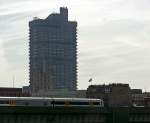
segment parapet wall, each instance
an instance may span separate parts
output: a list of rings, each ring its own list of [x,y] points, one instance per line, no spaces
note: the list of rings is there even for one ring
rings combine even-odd
[[[99,108],[93,107],[89,108],[85,107],[59,107],[55,108],[49,107],[0,107],[0,122],[3,123],[128,123],[133,122],[131,123],[142,122],[150,122],[150,109],[146,108],[126,108],[128,107],[122,108]]]

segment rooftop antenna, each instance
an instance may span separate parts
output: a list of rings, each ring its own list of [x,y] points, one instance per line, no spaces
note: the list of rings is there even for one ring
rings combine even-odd
[[[144,89],[146,94],[146,87]]]

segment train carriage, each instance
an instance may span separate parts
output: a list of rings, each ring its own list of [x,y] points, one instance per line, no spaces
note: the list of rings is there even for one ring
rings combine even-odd
[[[99,99],[95,99],[81,98],[52,98],[36,97],[0,97],[0,106],[49,106],[53,107],[60,106],[78,106],[85,107],[89,106],[100,107],[104,107],[104,103],[103,100]]]

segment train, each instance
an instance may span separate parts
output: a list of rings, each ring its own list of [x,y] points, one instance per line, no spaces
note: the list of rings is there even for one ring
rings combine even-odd
[[[36,106],[49,107],[68,106],[73,107],[77,106],[84,107],[104,107],[104,103],[103,100],[99,99],[95,99],[81,98],[54,98],[38,97],[0,97],[0,106],[34,106],[32,107]]]

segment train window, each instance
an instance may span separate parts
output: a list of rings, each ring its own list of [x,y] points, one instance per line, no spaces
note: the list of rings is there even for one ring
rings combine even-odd
[[[29,102],[25,102],[25,105],[28,106],[29,104]]]
[[[9,101],[0,101],[0,104],[9,104]]]
[[[47,106],[49,104],[46,102],[44,102],[44,106]]]
[[[50,103],[53,104],[64,105],[66,103],[64,102],[60,102],[54,101]]]
[[[101,105],[101,102],[71,102],[67,101],[69,102],[64,101],[58,102],[60,101],[56,102],[58,101],[52,101],[51,104],[52,104],[56,105],[54,104],[59,105]]]
[[[70,105],[72,103],[67,101],[61,102],[54,101],[52,102],[51,103],[51,104],[62,105]]]
[[[65,102],[65,105],[70,105],[70,102]]]
[[[101,102],[93,102],[93,105],[100,105]]]
[[[76,105],[100,105],[100,102],[72,102],[69,104]]]
[[[70,102],[71,105],[89,105],[89,102]]]

